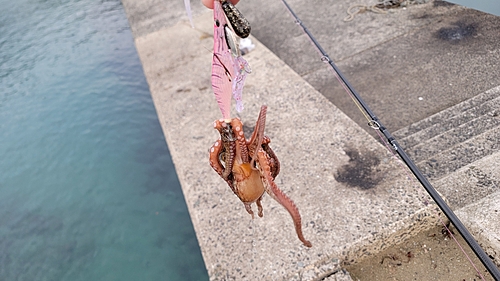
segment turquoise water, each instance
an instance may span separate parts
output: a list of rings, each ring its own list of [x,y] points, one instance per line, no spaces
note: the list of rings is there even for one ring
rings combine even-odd
[[[186,206],[154,108],[120,0],[84,0],[80,1],[34,0],[0,0],[0,280],[204,280],[208,278]]]
[[[471,8],[475,9],[495,15],[500,16],[500,0],[447,0],[450,2],[461,5]]]

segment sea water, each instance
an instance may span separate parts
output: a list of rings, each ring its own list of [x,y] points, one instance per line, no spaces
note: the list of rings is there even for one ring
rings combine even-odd
[[[119,0],[0,0],[0,280],[86,280],[208,280],[207,274],[184,200],[156,114],[123,8]]]
[[[488,13],[498,16],[500,16],[500,0],[447,0],[450,2],[461,5]]]

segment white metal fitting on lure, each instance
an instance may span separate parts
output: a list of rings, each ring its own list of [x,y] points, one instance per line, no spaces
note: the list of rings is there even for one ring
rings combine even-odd
[[[241,56],[241,53],[240,53],[238,40],[233,32],[230,27],[226,25],[224,28],[226,39],[228,46],[231,51],[232,56],[236,58],[237,57]]]

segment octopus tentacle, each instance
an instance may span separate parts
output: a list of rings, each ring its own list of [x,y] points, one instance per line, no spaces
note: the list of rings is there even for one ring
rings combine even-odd
[[[249,154],[243,130],[243,126],[242,122],[238,119],[234,118],[236,119],[232,119],[231,123],[231,127],[235,130],[236,140],[238,144],[240,155],[243,164],[244,163],[249,163]]]
[[[233,192],[236,193],[236,191],[233,184],[233,176],[230,174],[225,178],[222,176],[225,169],[223,165],[221,164],[219,156],[221,152],[223,147],[222,148],[221,140],[217,140],[214,144],[210,149],[209,154],[209,161],[212,168],[226,181]]]
[[[223,147],[223,151],[222,151],[224,159],[223,160],[225,163],[223,172],[221,176],[227,181],[232,171],[235,157],[236,153],[236,140],[233,135],[232,129],[230,124],[223,121],[217,120],[214,125],[215,129],[217,129],[221,135],[221,139]]]
[[[251,203],[249,203],[243,202],[246,210],[252,217],[253,220],[254,218],[254,213],[251,206]]]
[[[214,121],[214,128],[220,132],[221,138],[214,144],[210,150],[210,163],[212,167],[227,183],[233,192],[237,195],[237,192],[234,186],[234,177],[232,173],[232,169],[234,164],[234,160],[236,152],[236,145],[232,134],[230,125],[225,122],[225,121],[221,119]],[[221,160],[225,163],[222,166]]]
[[[251,167],[254,167],[254,164],[258,156],[257,155],[260,148],[262,144],[264,136],[265,122],[266,120],[267,106],[263,105],[261,108],[252,136],[248,144],[248,147],[251,154],[252,154]]]
[[[234,141],[230,142],[223,142],[224,147],[225,159],[225,168],[222,175],[221,176],[226,180],[228,179],[230,174],[231,174],[235,156],[236,145]]]
[[[302,231],[301,217],[298,209],[293,201],[280,190],[276,184],[275,184],[271,174],[271,168],[267,163],[268,159],[264,151],[260,150],[260,153],[258,154],[259,160],[259,166],[265,183],[266,190],[268,194],[285,208],[289,213],[292,217],[297,235],[300,241],[302,241],[304,245],[308,247],[312,247],[312,244],[304,238]]]
[[[209,154],[209,159],[211,167],[221,176],[224,170],[224,166],[220,163],[219,159],[219,155],[221,151],[222,146],[221,145],[221,140],[217,140],[212,146],[210,149]]]
[[[267,144],[271,142],[267,136],[265,136],[264,141],[265,141],[262,146],[262,147],[267,154],[269,155],[271,164],[271,174],[274,180],[279,173],[280,171],[280,163],[276,155],[269,145]]]
[[[261,196],[257,199],[256,204],[258,208],[258,213],[259,217],[263,217],[263,208],[261,203],[263,196],[263,195]]]

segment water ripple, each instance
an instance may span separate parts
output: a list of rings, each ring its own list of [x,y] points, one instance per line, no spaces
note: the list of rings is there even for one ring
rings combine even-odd
[[[0,233],[0,280],[164,280],[166,275],[172,280],[185,280],[185,270],[189,269],[191,281],[208,279],[180,187],[157,118],[124,12],[119,0],[72,0],[68,1],[46,0],[0,0],[0,82]]]

